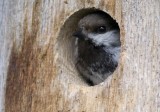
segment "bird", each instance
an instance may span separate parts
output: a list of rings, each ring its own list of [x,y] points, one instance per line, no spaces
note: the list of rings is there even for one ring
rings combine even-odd
[[[77,27],[73,33],[73,35],[76,39],[75,40],[75,54],[76,60],[75,65],[81,77],[85,80],[88,85],[93,86],[105,81],[105,79],[113,73],[118,65],[118,61],[120,56],[120,48],[121,44],[120,39],[120,29],[117,22],[110,15],[106,13],[101,11],[97,11],[86,15],[87,16],[82,17],[77,24]]]

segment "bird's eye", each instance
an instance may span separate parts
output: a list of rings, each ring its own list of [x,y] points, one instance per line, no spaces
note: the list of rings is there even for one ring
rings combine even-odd
[[[101,26],[97,29],[98,33],[105,33],[106,31],[106,27],[105,26]]]

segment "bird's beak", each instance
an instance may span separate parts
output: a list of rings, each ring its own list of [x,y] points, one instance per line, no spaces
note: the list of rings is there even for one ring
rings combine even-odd
[[[73,33],[73,36],[78,38],[81,37],[81,32],[77,31]]]
[[[84,38],[84,34],[83,34],[81,29],[78,29],[77,31],[73,33],[73,36],[79,38]]]

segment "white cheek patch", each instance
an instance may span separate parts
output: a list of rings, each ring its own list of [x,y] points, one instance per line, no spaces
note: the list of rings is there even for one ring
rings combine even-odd
[[[120,52],[121,48],[119,47],[113,47],[115,48],[105,49],[105,48],[103,49],[107,51],[106,52],[108,51],[112,54],[113,62],[116,63],[119,61],[120,56]]]
[[[91,40],[92,38],[92,40],[97,46],[102,45],[108,46],[108,47],[112,45],[110,44],[112,44],[119,41],[119,35],[120,37],[119,30],[112,30],[110,31],[109,31],[103,34],[89,34],[88,36]]]

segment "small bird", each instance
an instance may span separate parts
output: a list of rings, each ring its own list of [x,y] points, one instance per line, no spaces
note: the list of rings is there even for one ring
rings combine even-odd
[[[75,44],[76,48],[76,63],[75,65],[77,69],[80,74],[86,81],[90,86],[96,85],[102,82],[109,76],[113,73],[117,66],[120,55],[120,48],[121,44],[120,39],[120,30],[117,22],[113,19],[107,14],[104,12],[99,11],[92,13],[85,16],[78,22],[78,26],[77,30],[73,33],[73,36],[77,37],[76,40]]]

